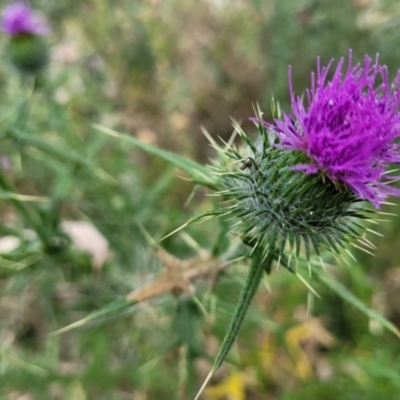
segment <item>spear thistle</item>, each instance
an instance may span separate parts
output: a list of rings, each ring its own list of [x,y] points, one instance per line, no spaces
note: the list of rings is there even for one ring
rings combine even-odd
[[[311,75],[311,88],[306,91],[306,105],[303,98],[294,94],[289,67],[289,85],[291,100],[291,110],[289,114],[277,112],[273,123],[263,121],[260,113],[253,120],[258,128],[258,137],[253,143],[236,122],[234,127],[245,143],[245,148],[238,150],[227,144],[224,148],[216,146],[219,156],[211,168],[218,177],[219,195],[223,198],[226,207],[218,211],[218,216],[233,217],[232,232],[250,247],[249,256],[252,260],[247,279],[236,310],[210,373],[196,398],[197,399],[213,374],[222,364],[236,338],[248,308],[265,271],[269,274],[273,261],[296,274],[296,261],[302,252],[309,263],[312,253],[320,254],[321,249],[340,254],[348,245],[372,247],[365,235],[364,221],[369,219],[390,195],[400,196],[400,190],[388,185],[398,177],[389,176],[387,169],[390,162],[400,164],[400,148],[397,140],[400,135],[400,88],[400,70],[393,84],[389,84],[387,67],[379,65],[377,56],[374,62],[366,55],[363,64],[352,65],[352,53],[350,50],[346,71],[343,58],[339,61],[331,79],[328,78],[333,61],[323,68],[317,60],[317,73]]]

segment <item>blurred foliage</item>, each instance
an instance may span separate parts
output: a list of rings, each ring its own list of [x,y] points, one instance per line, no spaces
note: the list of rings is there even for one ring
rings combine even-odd
[[[400,66],[399,3],[393,0],[254,0],[150,1],[109,0],[31,0],[32,7],[46,13],[53,31],[46,39],[51,50],[51,64],[38,78],[21,77],[6,58],[8,38],[2,33],[0,40],[0,131],[1,201],[0,216],[0,398],[10,400],[59,400],[191,399],[209,370],[237,300],[248,267],[240,262],[223,265],[244,252],[222,241],[226,227],[214,221],[188,227],[185,234],[172,236],[161,243],[167,253],[162,257],[146,233],[156,241],[186,222],[196,212],[208,210],[213,200],[197,189],[191,197],[193,185],[175,177],[176,171],[166,164],[92,128],[94,122],[128,133],[145,142],[203,162],[214,155],[199,127],[203,126],[216,138],[228,139],[232,132],[230,116],[242,121],[244,129],[253,129],[247,119],[254,114],[252,105],[259,102],[268,115],[272,94],[285,108],[288,104],[287,65],[292,64],[295,90],[300,94],[307,86],[318,55],[324,60],[345,56],[351,47],[356,59],[379,52],[382,63],[386,63],[392,76]],[[315,282],[320,299],[311,300],[309,291],[295,277],[278,270],[270,274],[251,309],[237,345],[228,358],[229,364],[219,371],[202,397],[206,400],[282,399],[357,399],[396,398],[399,394],[399,339]],[[376,228],[386,236],[374,238],[376,257],[356,253],[357,263],[335,269],[335,276],[364,302],[400,327],[399,217],[390,217]],[[167,254],[176,256],[171,264],[193,260],[213,267],[197,278],[194,297],[191,286],[144,301],[124,302],[128,294],[146,286],[164,271],[170,259]],[[124,313],[117,318],[112,311],[78,329],[55,335],[48,334],[86,317],[109,303]],[[85,222],[90,226],[79,240],[65,222]],[[305,307],[314,303],[310,318]],[[385,210],[397,214],[399,206]]]

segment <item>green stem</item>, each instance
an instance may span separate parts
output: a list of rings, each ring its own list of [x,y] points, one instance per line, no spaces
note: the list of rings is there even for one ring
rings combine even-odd
[[[261,281],[264,272],[273,261],[274,257],[272,251],[268,254],[265,260],[263,260],[263,252],[260,248],[253,253],[250,269],[247,276],[245,284],[241,292],[238,304],[231,320],[230,325],[222,343],[213,365],[212,372],[215,372],[222,364],[230,350],[239,332],[248,309]]]
[[[36,222],[29,209],[25,206],[23,202],[15,199],[11,199],[9,200],[20,213],[26,221],[35,231],[38,235],[46,248],[49,243],[49,239],[47,233],[44,228],[39,224],[41,223]],[[16,190],[3,174],[0,169],[0,187],[5,190],[11,192],[16,193]]]

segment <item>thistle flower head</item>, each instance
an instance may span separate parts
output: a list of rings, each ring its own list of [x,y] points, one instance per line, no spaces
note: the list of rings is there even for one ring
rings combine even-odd
[[[29,6],[23,2],[17,2],[7,6],[3,9],[1,23],[1,30],[13,37],[23,34],[34,35],[47,35],[49,32],[49,28],[43,17],[33,12]]]
[[[275,120],[273,124],[264,122],[267,128],[274,132],[279,141],[275,146],[281,149],[299,151],[308,155],[305,163],[295,165],[292,169],[301,171],[307,174],[315,174],[320,173],[330,179],[339,187],[341,183],[348,187],[361,199],[369,200],[377,209],[388,195],[400,196],[400,190],[388,186],[385,180],[394,178],[385,175],[385,170],[389,163],[400,163],[400,145],[395,141],[400,135],[400,115],[398,110],[400,103],[400,70],[393,84],[389,84],[387,66],[379,65],[377,56],[374,62],[366,55],[363,65],[352,65],[352,54],[350,50],[347,71],[344,67],[344,58],[339,61],[331,79],[327,79],[333,60],[327,66],[321,67],[319,58],[317,62],[317,73],[311,75],[311,88],[306,91],[306,106],[302,97],[294,95],[289,68],[289,82],[292,111],[287,114],[283,113],[283,118]]]
[[[220,179],[221,195],[227,202],[228,207],[220,211],[222,215],[232,215],[236,221],[233,230],[243,241],[254,249],[259,248],[264,249],[264,254],[273,253],[275,259],[282,259],[287,251],[298,258],[301,248],[305,250],[306,259],[310,258],[312,249],[319,253],[321,247],[337,252],[349,242],[360,237],[358,218],[367,218],[368,210],[351,190],[338,190],[333,182],[329,180],[324,181],[319,174],[302,174],[292,168],[307,161],[307,156],[301,151],[291,152],[285,151],[271,143],[273,134],[262,123],[258,123],[259,135],[256,141],[252,142],[236,123],[236,129],[247,144],[247,148],[237,150],[231,147],[224,150],[216,165]],[[226,156],[234,162],[228,162]]]

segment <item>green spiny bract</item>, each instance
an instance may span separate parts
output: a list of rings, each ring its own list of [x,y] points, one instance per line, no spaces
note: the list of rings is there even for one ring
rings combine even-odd
[[[321,247],[339,253],[341,248],[361,237],[359,219],[366,219],[372,210],[346,186],[327,179],[323,174],[307,175],[300,172],[291,170],[292,166],[305,163],[307,159],[306,155],[299,151],[285,151],[275,147],[275,138],[262,124],[258,124],[258,136],[254,144],[247,136],[236,123],[235,128],[247,146],[239,151],[227,145],[214,165],[220,179],[219,184],[221,188],[220,195],[226,200],[227,208],[223,214],[230,214],[235,220],[232,230],[247,244],[253,248],[261,247],[264,253],[272,252],[278,261],[283,256],[285,248],[298,257],[303,245],[308,260],[313,249],[318,255]]]

